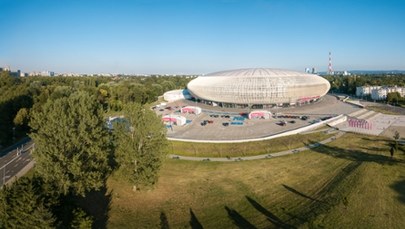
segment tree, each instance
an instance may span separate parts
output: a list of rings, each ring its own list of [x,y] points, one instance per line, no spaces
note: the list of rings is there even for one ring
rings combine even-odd
[[[400,139],[400,135],[398,131],[395,131],[393,138],[397,141]]]
[[[61,97],[54,100],[49,100],[45,103],[40,111],[33,112],[30,124],[32,131],[30,135],[36,144],[36,148],[33,154],[36,162],[36,170],[45,181],[55,183],[62,193],[67,194],[71,192],[75,194],[85,195],[85,192],[92,190],[97,190],[104,185],[105,179],[109,171],[108,159],[110,148],[110,138],[103,119],[102,107],[95,99],[85,92],[75,92],[67,97]]]
[[[14,84],[13,83],[14,80],[10,75],[8,71],[0,71],[0,88],[3,87],[9,87]]]
[[[0,228],[53,228],[55,223],[55,219],[46,201],[46,197],[45,192],[36,177],[32,178],[22,177],[10,186],[6,186],[0,191]]]
[[[398,140],[400,139],[400,135],[398,131],[395,131],[393,138],[395,139],[395,150],[398,150]]]
[[[387,96],[386,99],[388,103],[392,103],[396,102],[396,103],[401,100],[401,94],[400,96],[399,92],[390,92],[386,94],[388,95]]]
[[[21,126],[27,124],[29,119],[29,112],[27,108],[21,108],[17,113],[13,121],[15,125],[17,125]]]
[[[172,81],[168,81],[166,80],[161,83],[161,84],[163,88],[163,92],[169,91],[175,89],[176,87],[176,86]]]
[[[82,229],[92,229],[93,219],[92,217],[87,215],[81,208],[75,208],[73,212],[73,217],[71,225],[71,228]]]
[[[97,94],[98,94],[97,98],[100,103],[102,104],[104,109],[107,110],[108,106],[108,99],[109,95],[108,88],[106,85],[102,85],[98,90]]]
[[[163,160],[166,154],[167,142],[165,134],[166,131],[161,121],[153,111],[139,104],[131,103],[124,108],[124,115],[126,121],[115,127],[115,131],[117,139],[115,157],[118,164],[118,174],[127,179],[133,184],[133,189],[135,190],[141,187],[145,187],[150,186],[156,183],[158,179],[158,173]]]

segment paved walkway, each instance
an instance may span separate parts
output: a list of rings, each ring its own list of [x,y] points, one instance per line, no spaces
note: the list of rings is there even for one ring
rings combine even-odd
[[[329,138],[322,141],[298,148],[279,152],[267,154],[258,155],[254,156],[238,157],[231,157],[227,158],[219,157],[200,157],[182,156],[173,154],[169,154],[168,157],[174,159],[182,160],[197,161],[207,161],[230,162],[239,161],[250,160],[254,160],[265,159],[282,156],[293,154],[294,154],[314,148],[320,146],[320,145],[329,143],[341,137],[346,133],[344,132],[338,131],[337,134]]]

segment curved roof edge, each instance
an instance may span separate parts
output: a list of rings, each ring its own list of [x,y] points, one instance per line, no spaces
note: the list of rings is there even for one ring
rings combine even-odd
[[[228,70],[215,72],[206,74],[201,76],[203,77],[216,76],[241,76],[252,77],[257,76],[255,77],[266,76],[281,76],[279,77],[286,76],[317,76],[319,75],[295,71],[287,70],[275,68],[241,68],[243,69]]]

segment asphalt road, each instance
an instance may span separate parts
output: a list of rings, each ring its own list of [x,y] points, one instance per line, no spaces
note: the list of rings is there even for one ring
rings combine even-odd
[[[12,145],[5,148],[1,150],[0,151],[0,158],[6,155],[17,148],[18,147],[22,147],[20,146],[28,143],[32,141],[31,140],[29,137],[26,137],[22,139]]]
[[[0,187],[14,177],[30,163],[33,159],[31,155],[31,152],[34,147],[33,141],[25,141],[22,143],[13,145],[14,147],[7,152],[2,152],[0,159]]]

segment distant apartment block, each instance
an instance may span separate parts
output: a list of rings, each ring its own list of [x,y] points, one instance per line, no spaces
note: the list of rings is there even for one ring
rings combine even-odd
[[[360,87],[356,87],[356,96],[360,97],[369,96],[374,100],[384,100],[387,98],[387,94],[393,92],[398,92],[401,96],[402,98],[405,94],[405,87],[389,86],[364,86]]]
[[[55,76],[55,73],[52,71],[42,71],[40,72],[31,72],[30,71],[29,76]]]
[[[18,77],[25,76],[25,73],[20,71],[21,70],[14,71],[16,72],[11,71],[11,69],[8,65],[7,67],[0,68],[0,72],[3,71],[8,72],[10,76],[14,77]]]
[[[381,86],[363,86],[359,87],[356,87],[356,95],[357,97],[361,97],[370,96],[373,90],[377,90],[381,88]]]

